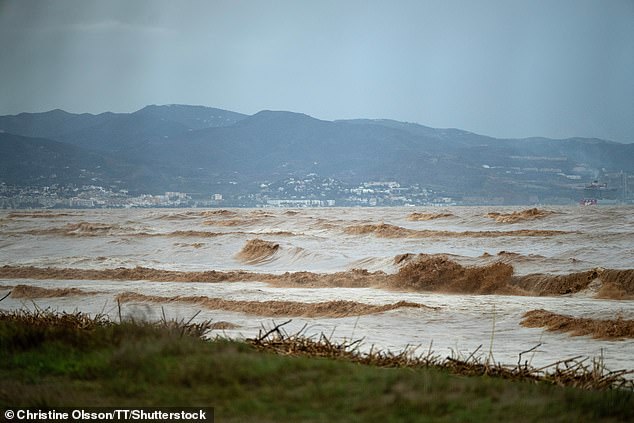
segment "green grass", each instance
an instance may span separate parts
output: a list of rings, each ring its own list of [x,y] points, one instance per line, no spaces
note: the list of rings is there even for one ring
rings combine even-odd
[[[436,369],[381,368],[340,360],[309,357],[293,357],[258,351],[246,343],[223,340],[205,341],[174,328],[143,324],[98,324],[81,329],[69,325],[39,324],[4,317],[0,321],[0,407],[89,406],[214,406],[216,421],[357,421],[361,422],[420,421],[458,422],[499,421],[625,421],[634,419],[634,398],[632,392],[614,391],[589,391],[496,378],[458,376]]]

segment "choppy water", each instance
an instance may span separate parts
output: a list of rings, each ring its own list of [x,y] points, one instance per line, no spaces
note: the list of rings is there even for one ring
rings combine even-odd
[[[555,213],[539,219],[500,224],[486,214],[490,212],[512,213],[520,208],[456,207],[439,210],[418,208],[262,210],[236,209],[225,212],[194,210],[103,210],[0,213],[0,265],[93,269],[142,266],[157,269],[187,271],[245,271],[276,274],[305,271],[328,274],[357,268],[394,273],[399,271],[393,257],[404,253],[447,254],[462,265],[482,265],[501,260],[512,265],[517,276],[534,273],[566,274],[595,268],[634,269],[634,209],[625,207],[545,207]],[[315,302],[346,299],[371,304],[387,304],[403,300],[435,306],[437,310],[404,308],[378,314],[340,318],[316,318],[294,317],[287,329],[290,333],[308,323],[307,334],[334,333],[334,337],[365,338],[365,344],[398,351],[408,345],[420,345],[425,352],[431,343],[441,356],[456,351],[467,355],[482,344],[487,354],[492,341],[494,359],[509,364],[517,363],[518,353],[542,343],[532,359],[536,366],[575,356],[604,356],[608,367],[634,369],[634,339],[607,341],[519,326],[523,312],[540,308],[577,317],[634,319],[634,300],[600,300],[587,293],[555,297],[480,295],[453,295],[424,292],[406,292],[369,288],[279,288],[260,282],[229,282],[215,283],[106,280],[60,280],[4,279],[0,284],[6,287],[22,284],[48,288],[75,287],[100,293],[92,295],[30,299],[8,298],[0,303],[2,309],[49,307],[62,310],[117,313],[114,296],[125,291],[162,296],[203,296],[235,300]],[[203,308],[189,304],[124,303],[124,313],[159,319],[163,309],[169,317],[188,318],[201,309],[198,319],[226,320],[240,326],[225,333],[230,336],[247,337],[255,335],[261,326],[272,326],[271,317]],[[272,255],[245,264],[238,254],[248,241],[257,238],[280,245]],[[447,213],[451,216],[425,221],[412,221],[407,218],[413,212]],[[384,223],[399,233],[349,230]],[[530,231],[561,231],[550,235],[531,236]],[[10,289],[0,287],[0,296]],[[502,251],[518,254],[497,255]]]

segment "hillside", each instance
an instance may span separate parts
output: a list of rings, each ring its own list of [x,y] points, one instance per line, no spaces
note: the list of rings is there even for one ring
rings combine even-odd
[[[206,193],[230,190],[253,194],[260,185],[316,174],[324,178],[332,178],[352,186],[371,181],[395,181],[406,186],[415,185],[454,197],[497,198],[506,203],[525,203],[535,199],[557,198],[574,200],[583,196],[583,187],[596,179],[607,178],[612,174],[634,172],[634,144],[621,144],[602,140],[578,138],[559,140],[540,138],[518,139],[496,139],[456,129],[436,129],[412,123],[369,119],[322,121],[303,114],[279,111],[262,111],[251,116],[202,106],[169,105],[165,106],[148,106],[134,113],[73,114],[58,110],[40,113],[0,117],[3,145],[3,170],[0,174],[2,181],[13,184],[51,184],[53,176],[77,183],[86,178],[78,169],[93,169],[90,177],[108,183],[119,179],[130,191],[176,191]],[[628,196],[627,185],[621,186],[622,196]]]

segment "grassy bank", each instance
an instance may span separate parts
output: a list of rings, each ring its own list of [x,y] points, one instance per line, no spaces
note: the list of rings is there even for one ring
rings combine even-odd
[[[612,390],[593,391],[559,387],[549,384],[484,376],[470,377],[455,375],[444,369],[426,368],[381,368],[347,360],[302,356],[285,356],[255,348],[247,343],[223,340],[203,341],[198,336],[207,329],[206,325],[113,323],[106,320],[78,315],[27,314],[5,313],[0,316],[0,407],[34,406],[214,406],[217,421],[543,421],[617,421],[634,419],[634,398],[631,392]]]

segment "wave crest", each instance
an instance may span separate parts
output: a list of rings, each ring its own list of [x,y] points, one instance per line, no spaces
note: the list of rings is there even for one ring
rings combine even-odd
[[[417,303],[401,301],[396,303],[384,305],[374,305],[350,301],[340,300],[312,303],[273,300],[269,301],[228,300],[220,298],[213,298],[202,296],[181,296],[169,297],[153,296],[130,292],[117,295],[117,300],[124,302],[141,302],[170,303],[179,302],[193,304],[211,309],[219,309],[236,312],[274,317],[326,317],[335,318],[380,313],[401,308],[436,309]]]

